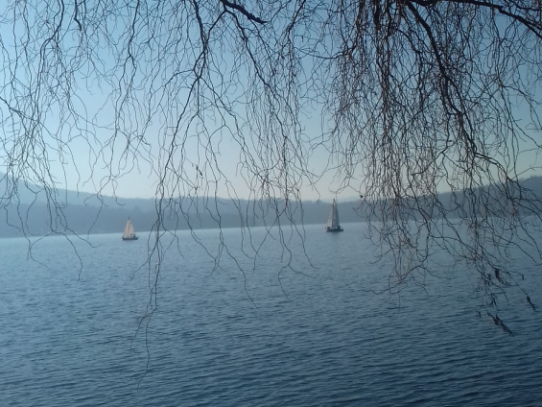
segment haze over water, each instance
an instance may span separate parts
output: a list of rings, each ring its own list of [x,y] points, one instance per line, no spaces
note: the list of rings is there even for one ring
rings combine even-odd
[[[511,293],[499,315],[506,320],[516,336],[505,334],[485,315],[478,316],[477,309],[484,300],[475,290],[478,277],[461,265],[454,266],[443,253],[437,254],[432,265],[435,275],[426,275],[425,288],[410,284],[399,293],[374,295],[387,287],[391,271],[390,262],[375,263],[374,249],[364,237],[365,224],[345,224],[343,234],[325,234],[322,225],[305,227],[307,238],[305,249],[312,267],[295,237],[288,242],[291,252],[282,249],[277,232],[268,237],[255,261],[241,252],[252,253],[247,241],[242,246],[239,230],[223,230],[227,247],[243,270],[223,250],[220,266],[212,272],[214,262],[187,232],[178,232],[181,257],[174,244],[167,253],[161,269],[156,310],[148,326],[139,324],[149,301],[149,269],[138,269],[148,256],[146,235],[136,242],[123,242],[119,234],[90,236],[94,248],[75,240],[83,269],[69,242],[58,236],[38,242],[31,252],[37,262],[27,260],[27,242],[23,239],[1,239],[0,336],[0,398],[4,406],[323,406],[338,405],[397,406],[537,406],[542,385],[542,325],[539,312],[533,312],[519,295]],[[534,303],[542,304],[542,280],[536,270],[511,258],[510,263],[527,274],[525,285]],[[216,255],[217,231],[198,231],[198,237]],[[254,242],[260,242],[265,229],[252,229]],[[291,254],[293,269],[282,269]]]

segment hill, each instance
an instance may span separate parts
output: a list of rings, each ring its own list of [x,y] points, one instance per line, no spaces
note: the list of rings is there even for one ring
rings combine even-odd
[[[122,233],[127,218],[131,217],[138,233],[151,230],[159,219],[155,199],[126,199],[65,190],[45,191],[36,186],[13,181],[0,176],[1,209],[5,212],[0,219],[0,237],[13,237],[27,235],[44,235],[52,232],[61,233],[75,233],[85,235],[91,233]],[[207,228],[273,225],[278,223],[285,225],[293,223],[320,224],[324,227],[331,207],[330,203],[319,201],[290,202],[286,207],[284,200],[233,200],[211,197],[180,197],[173,200],[162,201],[161,221],[167,229]],[[420,197],[417,201],[406,199],[403,203],[405,208],[410,208],[412,218],[420,218],[419,208],[426,206],[430,217],[441,216],[434,203],[453,217],[465,216],[471,210],[465,206],[465,192],[440,194],[436,197]],[[383,200],[376,202],[362,202],[358,200],[338,203],[341,223],[363,221],[369,214],[379,216],[393,208],[393,200]],[[469,192],[478,196],[480,202],[487,201],[483,216],[509,216],[495,205],[505,185],[493,185]],[[528,189],[532,199],[540,200],[542,196],[542,177],[534,177],[521,181],[522,186]],[[48,204],[47,193],[56,201],[56,206]]]

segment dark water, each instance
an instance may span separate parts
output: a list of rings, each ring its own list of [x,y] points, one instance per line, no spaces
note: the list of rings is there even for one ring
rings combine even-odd
[[[412,284],[399,293],[376,295],[367,290],[383,290],[390,280],[390,262],[374,264],[374,249],[363,237],[364,225],[346,225],[342,234],[324,234],[321,227],[306,227],[307,239],[305,250],[314,267],[309,265],[294,235],[285,234],[293,253],[281,249],[278,233],[268,237],[255,262],[242,253],[254,253],[247,236],[242,246],[238,231],[223,231],[227,246],[222,250],[220,266],[212,272],[214,262],[188,234],[179,234],[180,256],[173,245],[167,252],[160,275],[157,308],[149,324],[138,325],[147,308],[152,270],[138,268],[147,257],[147,241],[122,242],[119,235],[91,236],[95,249],[75,241],[83,266],[82,270],[69,242],[59,236],[36,243],[31,253],[38,262],[27,260],[28,248],[26,240],[1,240],[0,291],[0,405],[5,406],[363,406],[542,406],[539,394],[542,384],[542,325],[539,314],[523,305],[524,298],[511,294],[500,315],[507,316],[515,336],[507,335],[476,309],[484,301],[475,293],[476,275],[460,265],[453,267],[444,255],[435,257],[434,275],[426,275],[425,289]],[[532,300],[542,302],[542,282],[537,269],[520,264],[511,255],[510,266],[523,267]],[[198,234],[212,254],[218,254],[216,230]],[[260,242],[263,231],[255,229],[252,241]],[[227,253],[235,254],[237,264]],[[291,268],[282,268],[291,260]]]

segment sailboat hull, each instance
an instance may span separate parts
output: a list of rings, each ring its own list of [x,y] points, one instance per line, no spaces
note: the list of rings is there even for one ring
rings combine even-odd
[[[124,241],[127,241],[138,240],[138,236],[134,236],[132,237],[122,237],[123,242]]]
[[[330,227],[326,227],[326,232],[341,232],[344,230],[341,227],[331,228]]]

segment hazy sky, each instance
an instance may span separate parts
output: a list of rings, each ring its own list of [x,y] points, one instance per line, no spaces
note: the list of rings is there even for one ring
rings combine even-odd
[[[44,53],[49,64],[44,74],[40,64],[45,42],[38,36],[48,30],[49,20],[39,19],[43,10],[35,9],[28,14],[37,21],[30,21],[27,29],[18,21],[0,24],[1,47],[0,62],[0,96],[6,101],[0,107],[1,118],[4,132],[0,172],[15,167],[22,150],[33,148],[33,144],[25,144],[30,129],[43,137],[43,144],[34,152],[37,158],[25,171],[26,176],[38,183],[44,171],[52,175],[57,187],[109,194],[114,190],[119,197],[155,197],[161,173],[158,169],[167,167],[169,174],[167,195],[206,194],[224,196],[251,197],[251,189],[260,187],[266,174],[252,174],[242,164],[247,150],[254,154],[265,144],[241,122],[255,120],[241,95],[247,91],[251,76],[231,51],[235,45],[227,44],[213,55],[215,73],[211,75],[219,85],[216,90],[234,107],[243,127],[244,144],[240,141],[232,117],[221,117],[208,91],[199,121],[190,121],[190,114],[179,122],[191,84],[177,80],[177,72],[190,65],[197,56],[186,46],[181,50],[187,54],[176,57],[174,48],[164,61],[142,46],[133,66],[118,67],[107,47],[94,47],[91,59],[102,72],[114,72],[108,80],[102,80],[83,59],[69,86],[71,111],[66,110],[66,85],[56,82],[63,72],[56,69],[54,47]],[[292,162],[290,175],[301,198],[307,200],[354,197],[363,192],[363,177],[361,165],[357,167],[349,187],[343,188],[343,174],[337,170],[340,164],[340,153],[345,146],[335,145],[336,150],[332,153],[332,145],[324,136],[334,124],[331,118],[321,116],[321,107],[316,100],[301,109],[297,135],[305,141],[291,151],[302,156],[306,167],[317,183],[313,186],[305,176],[295,173],[297,166]],[[540,175],[540,158],[533,143],[525,141],[519,144],[517,172],[523,176]],[[59,62],[79,63],[73,30],[62,41],[67,58]],[[40,126],[34,128],[32,119],[20,118],[8,104],[30,116],[40,114]],[[111,33],[121,32],[129,19],[115,16]],[[121,89],[134,80],[133,100],[124,100]],[[516,105],[517,117],[529,128],[528,112],[520,105]],[[277,157],[270,157],[264,152],[262,156],[267,168],[280,167]],[[35,100],[44,102],[39,107],[26,103],[24,95],[39,93]],[[540,131],[534,129],[529,132],[535,139],[541,137]],[[19,63],[21,58],[28,58],[29,64],[25,66]],[[155,34],[167,39],[168,31]],[[0,15],[10,17],[0,5]],[[123,113],[116,117],[114,113],[119,107]],[[265,117],[256,117],[265,127]],[[173,151],[171,161],[167,160],[169,151]],[[54,7],[47,2],[40,7]],[[24,50],[20,44],[30,43]],[[163,85],[170,80],[173,85]],[[275,168],[275,176],[281,172]]]
[[[175,77],[177,70],[187,69],[196,57],[186,47],[180,60],[170,55],[171,62],[158,63],[152,51],[142,50],[133,66],[119,67],[105,44],[93,47],[90,63],[77,54],[76,30],[69,31],[61,40],[64,55],[58,56],[53,45],[46,40],[59,16],[53,12],[55,4],[45,3],[32,8],[34,3],[27,3],[28,22],[16,18],[11,5],[0,6],[4,24],[0,24],[1,47],[0,58],[0,95],[6,102],[0,107],[4,132],[4,151],[0,171],[14,171],[15,176],[24,176],[36,184],[43,182],[43,174],[51,175],[57,187],[109,194],[115,191],[118,196],[147,198],[155,196],[161,173],[158,169],[165,168],[181,180],[178,185],[169,177],[167,195],[207,193],[213,195],[247,197],[259,181],[242,165],[243,149],[253,154],[262,146],[258,142],[258,135],[243,129],[246,145],[241,146],[232,118],[221,117],[213,103],[204,106],[200,123],[178,119],[184,108],[190,85],[181,81],[169,87],[162,87],[165,81]],[[337,160],[330,160],[329,147],[324,143],[311,150],[308,143],[301,148],[308,169],[319,182],[311,186],[308,180],[297,176],[297,186],[303,199],[331,198],[341,185],[334,177],[336,171],[323,171],[338,164]],[[242,121],[249,120],[241,95],[248,87],[249,76],[227,47],[214,54],[216,89],[238,109],[234,112]],[[320,106],[314,106],[310,112],[303,112],[299,133],[312,143],[322,135],[322,123],[330,122],[320,117]],[[103,24],[111,24],[109,35],[121,34],[130,17],[109,17]],[[77,65],[72,83],[64,84],[63,70],[66,63]],[[21,165],[25,150],[33,151],[34,159]],[[129,100],[122,99],[131,79],[134,88]],[[233,71],[243,77],[243,81],[226,77]],[[342,196],[357,196],[356,190],[347,189]],[[94,69],[111,74],[105,81]],[[167,153],[173,148],[172,162],[167,163]],[[117,38],[121,52],[127,45]],[[269,157],[268,165],[273,167],[276,157]],[[30,148],[26,141],[27,137],[34,141]],[[122,112],[118,117],[113,113],[120,108]],[[32,94],[35,101],[27,102]],[[44,59],[48,64],[46,68],[42,66]],[[40,118],[35,122],[31,116]]]

